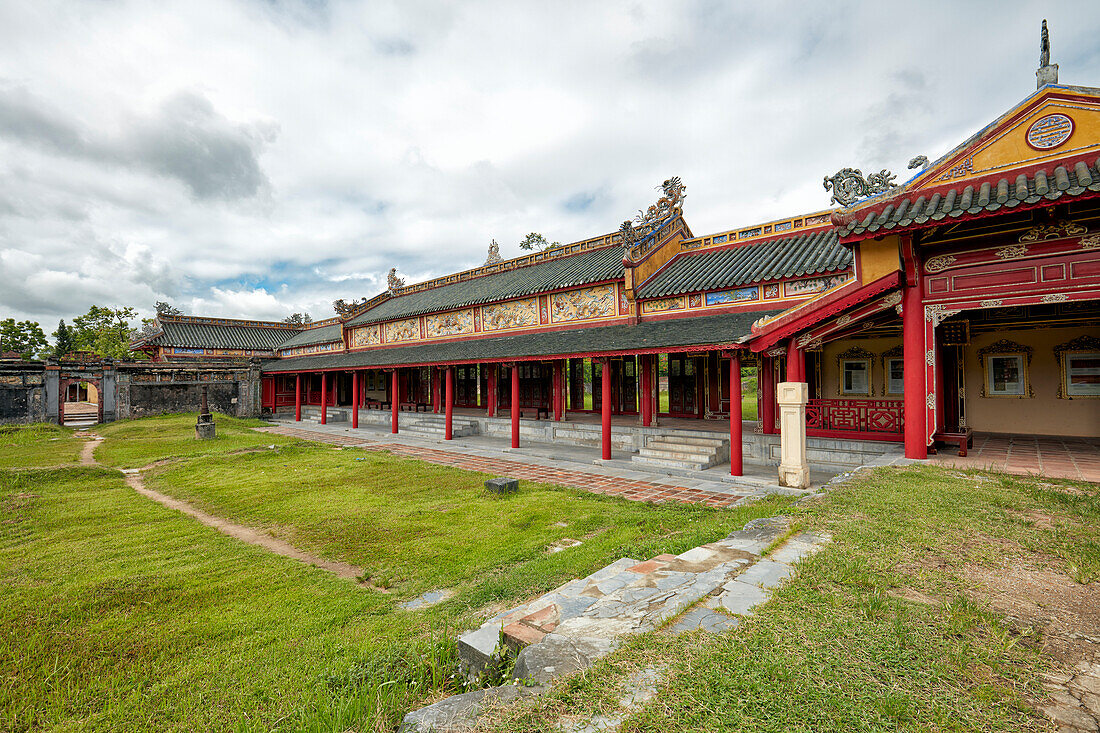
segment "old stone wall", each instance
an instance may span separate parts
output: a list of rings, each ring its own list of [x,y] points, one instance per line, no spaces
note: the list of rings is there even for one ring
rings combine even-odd
[[[36,362],[0,362],[0,424],[21,424],[46,421],[47,401],[44,364]]]
[[[117,417],[121,419],[180,412],[198,412],[203,384],[207,385],[209,406],[213,411],[240,417],[254,417],[260,414],[260,392],[261,382],[258,365],[158,364],[129,363],[118,365],[115,376]]]

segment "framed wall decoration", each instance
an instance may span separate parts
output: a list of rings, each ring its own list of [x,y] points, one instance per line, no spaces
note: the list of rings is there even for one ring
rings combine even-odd
[[[867,350],[857,346],[849,349],[837,355],[837,362],[839,377],[837,388],[837,394],[847,396],[870,396],[872,387],[872,361],[875,355]]]
[[[983,374],[983,387],[980,397],[1030,398],[1034,396],[1028,377],[1033,348],[1004,339],[978,350],[979,363]]]
[[[1085,335],[1054,347],[1054,353],[1059,366],[1060,378],[1060,385],[1057,397],[1063,399],[1100,398],[1100,338]]]

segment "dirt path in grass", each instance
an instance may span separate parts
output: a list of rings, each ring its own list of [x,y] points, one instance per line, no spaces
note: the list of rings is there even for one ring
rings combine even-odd
[[[327,560],[307,553],[286,542],[273,537],[261,531],[220,518],[202,511],[188,503],[145,487],[142,472],[166,462],[159,461],[141,468],[125,470],[127,484],[138,493],[167,507],[183,513],[224,534],[244,542],[261,547],[276,554],[291,558],[333,573],[338,577],[355,580],[365,574],[361,568],[345,563]],[[94,450],[104,439],[89,432],[77,435],[86,440],[81,452],[81,465],[91,466],[102,465],[94,458]]]
[[[127,483],[137,492],[167,507],[181,512],[231,537],[263,548],[273,553],[292,558],[328,571],[342,578],[355,579],[363,575],[363,570],[349,564],[328,560],[306,553],[290,544],[253,528],[237,524],[199,510],[187,502],[168,496],[146,487],[141,473],[142,469],[125,471]]]

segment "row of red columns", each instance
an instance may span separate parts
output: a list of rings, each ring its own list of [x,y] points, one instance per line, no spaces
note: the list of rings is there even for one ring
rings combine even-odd
[[[736,351],[730,354],[730,408],[731,474],[742,475],[741,434],[742,418],[740,356]],[[601,375],[601,455],[604,460],[611,459],[611,372],[609,358],[599,359]],[[651,425],[653,416],[652,389],[653,380],[651,355],[642,355],[641,375],[643,396],[641,402],[642,425],[647,427]],[[510,364],[511,372],[511,448],[519,448],[520,404],[520,379],[519,364]],[[444,380],[445,440],[451,440],[453,435],[454,367],[445,367]],[[554,363],[553,390],[554,420],[562,420],[564,374],[561,361]],[[399,433],[399,372],[395,368],[391,373],[391,433]],[[358,372],[352,371],[352,429],[358,429],[359,393]],[[490,370],[488,377],[488,415],[496,415],[496,370]],[[322,374],[321,389],[321,424],[327,424],[327,402],[328,374]],[[297,374],[295,385],[295,421],[301,421],[301,375]],[[440,400],[438,375],[432,370],[433,409],[438,413]],[[762,414],[766,421],[768,411],[764,409]],[[764,370],[760,370],[760,378],[764,380]],[[799,361],[789,359],[788,364]]]

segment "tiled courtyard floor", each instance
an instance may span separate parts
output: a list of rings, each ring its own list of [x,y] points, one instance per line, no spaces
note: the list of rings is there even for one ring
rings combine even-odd
[[[567,464],[535,455],[505,453],[500,458],[487,451],[463,452],[454,448],[441,449],[414,438],[390,439],[389,434],[361,429],[352,434],[346,428],[277,424],[271,427],[258,430],[336,445],[361,447],[370,450],[380,450],[437,464],[502,476],[557,484],[636,501],[698,503],[716,507],[733,506],[750,496],[775,491],[800,494],[804,492],[771,487],[761,480],[742,485],[672,477],[616,467],[591,466],[580,469],[581,464]]]
[[[965,458],[958,456],[955,446],[940,447],[937,454],[929,457],[929,464],[961,468],[981,468],[1023,475],[1035,475],[1100,483],[1100,439],[994,434],[975,434],[972,447]]]

